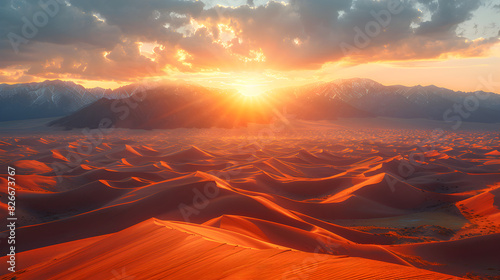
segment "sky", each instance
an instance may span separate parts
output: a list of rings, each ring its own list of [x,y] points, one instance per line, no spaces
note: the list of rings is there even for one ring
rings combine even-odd
[[[253,0],[208,0],[198,1],[176,0],[1,0],[0,5],[0,83],[14,84],[58,79],[70,80],[88,87],[114,88],[134,82],[153,79],[187,80],[211,87],[235,88],[241,91],[265,91],[273,88],[355,77],[370,78],[384,84],[421,85],[434,85],[462,91],[476,91],[484,79],[500,79],[500,0],[295,0],[279,1]]]

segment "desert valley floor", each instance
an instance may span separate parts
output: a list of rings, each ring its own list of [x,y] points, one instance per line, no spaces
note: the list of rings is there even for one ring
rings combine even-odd
[[[2,275],[1,279],[301,279],[494,279],[500,274],[500,148],[498,126],[485,130],[444,131],[431,129],[432,125],[384,128],[369,125],[364,128],[341,124],[300,122],[290,127],[253,126],[245,129],[180,129],[168,131],[138,131],[118,130],[102,135],[93,132],[92,141],[81,130],[26,133],[2,133],[0,139],[1,186],[7,185],[7,167],[16,167],[17,199],[17,273]],[[7,219],[6,192],[2,187],[1,221]],[[0,259],[2,273],[7,271],[6,256]],[[8,235],[5,230],[2,234],[2,245]],[[2,246],[2,256],[7,254],[6,247]]]

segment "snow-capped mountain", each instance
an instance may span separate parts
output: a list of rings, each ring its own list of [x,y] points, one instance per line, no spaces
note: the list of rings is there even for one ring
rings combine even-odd
[[[131,84],[114,90],[106,90],[99,88],[87,89],[71,82],[49,81],[38,83],[11,85],[0,85],[0,121],[48,117],[67,116],[52,123],[69,128],[80,127],[96,127],[102,118],[110,118],[118,127],[147,128],[208,127],[215,125],[226,127],[245,124],[249,122],[266,122],[273,118],[273,111],[285,111],[297,118],[308,120],[323,120],[356,117],[423,118],[451,122],[461,121],[491,123],[500,123],[500,94],[480,92],[476,93],[458,92],[434,86],[419,86],[409,87],[396,85],[386,86],[371,80],[355,78],[275,90],[262,95],[273,106],[263,106],[258,113],[255,108],[243,108],[239,94],[230,90],[214,89],[184,82],[159,82]],[[125,123],[122,119],[123,113],[122,108],[112,108],[119,105],[136,104],[136,98],[132,96],[138,88],[147,93],[147,101],[134,105]],[[119,99],[116,106],[114,99]]]
[[[56,80],[37,83],[18,84],[12,85],[4,84],[0,84],[0,121],[17,120],[39,118],[64,116],[74,112],[104,97],[111,98],[120,98],[128,95],[122,92],[112,91],[108,89],[96,88],[87,89],[72,82],[65,82]]]
[[[318,83],[305,86],[281,89],[277,90],[272,93],[281,96],[288,96],[312,98],[314,96],[323,98],[325,103],[329,100],[340,100],[355,108],[377,116],[401,118],[422,118],[438,120],[445,120],[453,117],[452,114],[461,113],[464,120],[475,122],[500,122],[500,94],[480,92],[476,93],[458,92],[434,86],[419,86],[409,87],[397,85],[391,86],[385,86],[369,79],[352,78],[325,83]],[[465,111],[465,113],[459,112],[459,110]]]

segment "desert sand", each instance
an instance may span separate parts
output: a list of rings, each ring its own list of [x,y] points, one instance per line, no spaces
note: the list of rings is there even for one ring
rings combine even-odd
[[[17,271],[0,279],[463,279],[493,279],[500,274],[500,147],[498,125],[467,125],[463,131],[447,130],[443,123],[435,122],[401,121],[363,123],[350,120],[331,122],[296,122],[281,126],[254,126],[238,129],[121,130],[96,134],[90,139],[80,130],[62,131],[35,129],[31,135],[12,123],[1,132],[0,155],[1,185],[7,185],[7,166],[16,167],[17,199]],[[2,188],[0,219],[7,218],[6,193]],[[0,259],[3,272],[7,271],[6,256]],[[434,128],[445,128],[437,138]],[[2,256],[8,252],[2,245]]]

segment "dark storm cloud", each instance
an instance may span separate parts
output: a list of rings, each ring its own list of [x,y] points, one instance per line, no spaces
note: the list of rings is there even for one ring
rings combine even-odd
[[[269,68],[285,70],[317,68],[325,63],[347,58],[358,63],[373,61],[432,58],[449,53],[458,53],[464,55],[479,55],[499,39],[493,38],[473,42],[459,36],[456,31],[458,25],[470,19],[480,4],[479,0],[425,0],[411,1],[383,0],[379,1],[365,0],[291,0],[287,3],[270,1],[265,5],[258,5],[250,0],[240,7],[219,7],[207,8],[202,1],[166,0],[40,0],[13,0],[0,2],[0,70],[10,68],[26,68],[26,74],[40,77],[70,75],[74,77],[94,79],[126,80],[149,75],[167,67],[187,71],[197,71],[203,69],[216,69]],[[40,13],[50,13],[38,3],[57,3],[58,11],[47,17],[47,23],[38,27],[35,35],[29,38],[23,35],[28,23],[33,25],[35,20],[41,21]],[[160,46],[153,50],[154,61],[140,53],[139,42],[153,42]],[[221,25],[231,28],[234,38],[225,43]],[[12,49],[15,44],[20,51],[16,54]],[[421,22],[427,13],[429,20]]]
[[[437,37],[450,36],[455,36],[455,31],[458,25],[472,17],[472,12],[476,10],[481,4],[479,0],[456,0],[452,1],[446,0],[439,0],[436,7],[435,2],[426,3],[430,11],[432,11],[432,16],[430,21],[422,22],[416,32],[417,35],[433,35]]]
[[[203,9],[204,5],[201,1],[196,2],[179,0],[149,0],[145,1],[131,0],[72,0],[71,3],[85,13],[95,13],[104,18],[108,25],[119,27],[124,34],[134,36],[143,37],[149,40],[158,40],[162,41],[176,39],[164,26],[167,23],[178,27],[189,23],[189,18],[199,15]],[[179,18],[173,15],[185,16]]]
[[[104,24],[91,14],[84,13],[76,7],[60,3],[54,0],[27,0],[21,2],[24,4],[17,9],[13,9],[11,5],[5,5],[10,1],[5,1],[4,5],[0,6],[0,18],[2,23],[0,27],[0,38],[3,40],[7,39],[9,33],[18,35],[32,41],[45,42],[49,42],[57,44],[73,44],[82,43],[91,44],[100,47],[113,47],[119,38],[119,31],[116,27]]]

